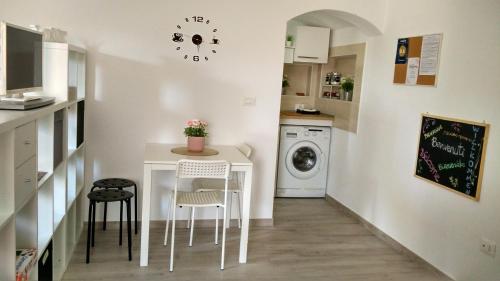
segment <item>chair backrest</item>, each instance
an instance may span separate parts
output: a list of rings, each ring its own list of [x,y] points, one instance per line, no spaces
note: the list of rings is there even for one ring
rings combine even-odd
[[[216,160],[192,160],[184,159],[178,161],[177,165],[176,174],[177,178],[209,178],[228,179],[230,170],[230,163],[226,161]]]
[[[252,149],[248,144],[244,143],[240,144],[237,147],[242,154],[243,154],[248,158],[250,158],[252,154]]]

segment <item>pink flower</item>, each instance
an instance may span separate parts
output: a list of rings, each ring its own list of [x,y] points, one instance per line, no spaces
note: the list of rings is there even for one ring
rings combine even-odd
[[[191,127],[193,124],[191,120],[188,120],[187,122],[187,126]]]

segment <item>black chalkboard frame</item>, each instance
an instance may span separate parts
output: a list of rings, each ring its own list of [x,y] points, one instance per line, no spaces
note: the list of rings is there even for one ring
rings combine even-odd
[[[448,190],[454,193],[473,200],[478,201],[480,200],[481,189],[482,185],[482,181],[484,170],[484,164],[486,153],[489,134],[489,129],[490,125],[484,121],[483,122],[479,122],[461,119],[441,116],[431,114],[427,113],[421,113],[420,129],[418,132],[418,137],[416,159],[415,163],[414,176],[427,182],[440,187]],[[425,117],[428,117],[440,120],[461,123],[468,125],[480,126],[484,128],[485,132],[484,131],[483,144],[481,154],[481,160],[479,164],[479,172],[475,196],[471,196],[451,188],[447,186],[428,179],[417,174],[419,154],[419,150],[421,146],[421,140],[420,138],[422,130],[423,121]]]

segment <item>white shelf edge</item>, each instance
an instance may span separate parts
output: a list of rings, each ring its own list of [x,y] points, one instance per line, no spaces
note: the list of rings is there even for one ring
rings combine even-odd
[[[83,146],[84,148],[85,142],[83,142],[78,148],[74,149],[68,149],[68,157],[66,158],[70,159],[73,156],[80,150],[82,149]]]
[[[49,172],[46,172],[48,173],[44,175],[37,183],[38,189],[40,189],[46,181],[52,177],[54,173],[53,171]]]
[[[0,232],[15,216],[15,212],[11,212],[11,214],[6,214],[4,213],[0,214]]]
[[[16,214],[22,209],[26,206],[26,204],[32,200],[37,194],[36,190],[33,190],[21,204],[19,204],[19,206],[15,208],[15,212]]]

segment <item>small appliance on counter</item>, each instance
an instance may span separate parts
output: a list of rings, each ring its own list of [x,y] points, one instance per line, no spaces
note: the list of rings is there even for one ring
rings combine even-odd
[[[320,113],[320,111],[316,109],[311,109],[299,108],[295,111],[298,113],[302,114],[319,115]]]

